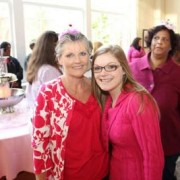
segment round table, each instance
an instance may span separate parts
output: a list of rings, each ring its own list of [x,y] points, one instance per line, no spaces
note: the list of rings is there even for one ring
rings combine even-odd
[[[0,177],[5,176],[7,180],[11,180],[15,178],[19,172],[24,171],[33,172],[33,155],[31,145],[31,137],[32,127],[31,120],[32,112],[28,106],[25,97],[20,103],[15,106],[14,105],[15,112],[11,113],[4,114],[0,114]]]

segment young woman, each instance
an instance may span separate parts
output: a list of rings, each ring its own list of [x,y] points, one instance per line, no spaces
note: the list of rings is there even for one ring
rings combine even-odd
[[[97,50],[93,57],[93,76],[92,74],[93,91],[101,106],[104,111],[102,131],[102,135],[104,140],[104,144],[110,155],[110,180],[162,180],[163,160],[163,153],[160,135],[159,122],[159,112],[156,103],[150,94],[140,85],[132,77],[124,51],[119,46],[115,45],[101,48]]]

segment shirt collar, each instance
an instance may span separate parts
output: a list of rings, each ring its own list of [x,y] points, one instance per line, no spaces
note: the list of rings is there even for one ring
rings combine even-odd
[[[146,55],[142,57],[143,58],[139,60],[142,62],[138,64],[138,65],[141,71],[142,70],[147,69],[151,69],[151,67],[149,63],[149,59],[148,61],[150,54],[149,52],[147,55],[146,53]]]
[[[168,73],[171,71],[173,64],[174,63],[171,57],[168,57],[167,61],[166,62],[163,66],[158,68],[159,70],[160,68],[163,72]],[[150,53],[146,54],[143,58],[142,64],[141,62],[140,64],[140,68],[141,70],[148,69],[152,69],[149,62],[150,57]]]

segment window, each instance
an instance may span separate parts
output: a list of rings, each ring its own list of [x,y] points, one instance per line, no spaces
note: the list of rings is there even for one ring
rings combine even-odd
[[[129,48],[129,45],[131,41],[131,36],[135,36],[136,30],[135,26],[136,27],[134,22],[136,21],[136,1],[134,0],[125,0],[127,1],[121,0],[93,0],[91,1],[92,11],[92,41],[100,41],[104,44],[117,44],[121,46],[125,51]],[[128,13],[131,12],[130,14]]]
[[[2,41],[6,41],[11,42],[11,31],[10,20],[9,7],[7,2],[0,2],[0,31],[1,29],[0,33],[1,31],[0,36],[0,44]]]
[[[18,59],[23,67],[25,55],[30,52],[29,43],[32,39],[37,39],[41,33],[47,30],[53,30],[59,33],[66,29],[68,26],[68,24],[72,24],[76,28],[82,31],[92,41],[101,41],[105,44],[120,44],[125,51],[130,45],[131,41],[136,35],[136,0],[77,0],[79,1],[73,0],[1,0],[0,5],[0,26],[1,30],[0,37],[0,41],[5,39],[12,43],[12,51],[15,52],[13,55],[18,58]]]
[[[123,15],[119,14],[105,13],[97,12],[93,12],[92,21],[92,39],[95,41],[100,41],[106,44],[109,43],[120,43],[121,37],[123,35],[124,29],[126,29],[125,25],[123,25],[124,18],[126,18]]]
[[[25,33],[26,45],[26,49],[29,48],[29,42],[33,39],[34,39],[38,38],[41,33],[47,30],[52,30],[58,33],[62,32],[63,31],[67,28],[69,24],[72,24],[75,28],[76,26],[79,30],[83,31],[83,12],[81,9],[65,8],[50,6],[41,5],[41,6],[34,4],[24,4],[24,13]]]
[[[70,7],[79,8],[83,8],[85,5],[86,0],[22,0],[23,2],[28,3],[39,4],[44,5],[48,5],[53,6],[51,5],[57,6]]]

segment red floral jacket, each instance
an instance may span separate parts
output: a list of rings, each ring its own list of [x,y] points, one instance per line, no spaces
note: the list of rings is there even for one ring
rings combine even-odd
[[[40,173],[47,172],[47,180],[63,180],[64,163],[65,153],[65,143],[67,136],[71,117],[73,110],[74,100],[67,94],[65,89],[61,84],[61,79],[59,78],[55,80],[50,83],[48,83],[42,86],[38,96],[36,104],[36,108],[33,120],[33,131],[32,144],[34,155],[33,153],[35,173]]]

